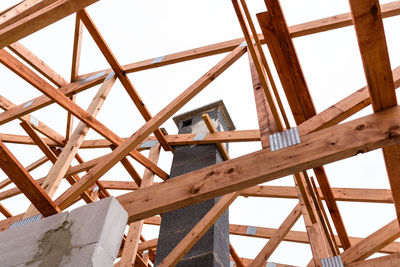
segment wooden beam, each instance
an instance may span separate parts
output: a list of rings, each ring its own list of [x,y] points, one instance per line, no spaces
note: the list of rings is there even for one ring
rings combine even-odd
[[[235,235],[251,237],[256,238],[263,238],[270,239],[274,235],[277,230],[276,228],[271,228],[255,226],[240,225],[234,224],[230,224],[229,228],[230,230],[230,234]],[[283,241],[293,242],[305,244],[309,244],[309,240],[307,232],[299,231],[292,231],[294,230],[288,232],[286,236],[284,236]],[[400,242],[392,242],[376,252],[392,254],[400,252]],[[138,251],[142,251],[148,249],[153,248],[157,246],[157,239],[153,239],[142,243],[139,246]],[[160,225],[160,217],[151,217],[144,220],[146,224],[156,225]],[[351,244],[354,245],[363,240],[363,238],[357,237],[349,237]],[[254,234],[247,231],[249,227],[256,230]],[[342,247],[340,243],[338,236],[334,236],[339,246]]]
[[[59,146],[63,145],[64,141],[64,140],[63,136],[58,133],[36,118],[29,114],[22,116],[18,118],[20,121],[25,121],[30,124],[35,129],[55,142],[55,146]],[[17,106],[4,97],[0,95],[0,106],[2,109],[7,111],[16,107]]]
[[[19,105],[10,108],[5,112],[0,113],[0,125],[4,124],[18,118],[54,103],[55,101],[47,96],[43,95],[25,102]],[[64,94],[68,97],[92,87],[97,85],[103,82],[109,73],[105,73],[97,76],[86,76],[82,79],[60,88],[59,91]],[[4,51],[3,49],[0,53]]]
[[[399,266],[400,264],[400,253],[397,253],[390,255],[376,258],[347,264],[346,267],[372,267],[393,266]]]
[[[299,125],[317,114],[316,110],[297,56],[294,45],[289,32],[283,12],[280,5],[279,1],[264,0],[269,11],[257,15],[263,33],[266,40],[273,59],[294,118],[297,125]],[[323,167],[316,167],[314,171],[326,200],[326,203],[337,231],[346,250],[350,246],[350,244],[346,230],[337,205],[334,199],[327,176]]]
[[[354,0],[350,0],[350,5],[363,64],[366,78],[370,94],[373,110],[377,112],[397,105],[397,99],[394,90],[394,83],[386,41],[379,1],[375,0],[362,1]],[[400,145],[383,148],[383,153],[396,211],[397,217],[400,223]]]
[[[48,97],[65,109],[73,114],[78,118],[111,142],[115,145],[118,145],[122,143],[122,139],[75,103],[58,90],[57,90],[35,73],[17,60],[10,54],[3,50],[0,50],[0,62],[14,72]],[[132,149],[129,154],[140,163],[154,172],[161,177],[167,177],[168,175],[157,166],[149,161],[149,160],[137,151]],[[111,73],[105,78],[108,79],[112,77],[114,73]]]
[[[22,127],[35,142],[41,150],[52,163],[55,163],[57,160],[57,156],[55,152],[45,144],[41,138],[27,122],[24,121],[20,124]],[[24,218],[28,218],[37,214],[38,210],[34,207],[36,206],[31,205],[28,209],[24,216]],[[89,203],[93,202],[88,193],[89,192],[85,192],[82,194],[82,198],[88,203]],[[67,179],[71,184],[75,183],[80,178],[75,175],[71,176],[68,176]],[[46,193],[51,199],[52,195],[49,195],[47,189],[48,185],[46,183],[44,186],[42,182],[42,187]]]
[[[138,250],[138,246],[143,225],[144,220],[139,220],[141,221],[134,222],[130,224],[127,236],[124,245],[121,257],[120,266],[123,267],[131,267],[135,261]],[[143,178],[140,188],[144,188],[153,184],[154,177],[154,173],[146,169]],[[160,152],[160,145],[157,145],[150,150],[149,155],[149,159],[156,164],[157,164]]]
[[[273,118],[271,109],[264,93],[262,90],[261,84],[253,61],[249,53],[249,58],[250,70],[252,79],[253,87],[253,92],[254,94],[257,113],[260,132],[261,145],[263,149],[267,147],[269,143],[268,136],[275,133],[279,131],[279,129]]]
[[[7,218],[9,218],[13,216],[9,210],[0,203],[0,212]]]
[[[222,42],[175,53],[166,55],[161,62],[153,63],[155,58],[153,58],[121,66],[126,73],[130,73],[178,63],[228,52],[232,51],[244,41],[244,37]],[[329,17],[295,25],[289,27],[290,36],[293,38],[300,37],[330,30],[342,28],[353,24],[350,12],[344,14],[339,14]],[[400,13],[400,1],[395,1],[390,3],[382,4],[381,7],[383,17],[386,18],[399,15]],[[263,35],[259,33],[258,37],[263,44],[265,42]]]
[[[208,114],[204,114],[203,113],[202,118],[206,125],[210,133],[214,133],[217,132],[217,131],[209,115]],[[217,141],[216,145],[221,156],[224,161],[230,159],[229,155],[224,145],[218,142]]]
[[[79,72],[80,61],[81,49],[83,30],[83,25],[80,19],[78,14],[76,14],[75,19],[74,41],[73,46],[72,60],[71,69],[71,79],[70,77],[71,82],[76,80],[78,76]]]
[[[66,80],[52,69],[39,58],[24,46],[20,43],[16,42],[17,43],[11,44],[7,47],[19,57],[29,65],[41,74],[58,87],[66,86],[68,83]]]
[[[116,148],[113,152],[108,155],[105,161],[100,162],[84,177],[75,185],[69,189],[55,201],[65,208],[72,201],[83,191],[96,181],[108,170],[124,157],[150,134],[175,113],[179,109],[196,95],[246,52],[246,47],[238,47],[192,85],[180,95],[137,131],[122,144]]]
[[[299,218],[301,214],[300,204],[297,204],[295,207],[283,222],[278,229],[263,248],[256,257],[251,264],[250,267],[260,266],[266,262],[278,246],[283,239],[293,226]]]
[[[239,192],[234,192],[236,193],[231,193],[224,196],[215,204],[193,228],[192,230],[188,232],[185,236],[178,244],[162,261],[159,265],[160,267],[175,266],[185,255],[219,218],[225,211],[234,200],[239,196]]]
[[[400,237],[400,230],[398,220],[393,220],[393,221],[381,228],[377,231],[362,240],[354,245],[350,248],[342,253],[341,256],[344,265],[354,262],[363,260],[367,258],[371,255]]]
[[[145,218],[222,195],[298,172],[304,170],[367,152],[381,147],[395,144],[400,141],[399,132],[400,116],[400,106],[388,110],[315,132],[302,137],[301,144],[272,152],[265,150],[259,151],[246,155],[183,175],[179,179],[172,179],[150,187],[117,197],[129,214],[129,222]],[[55,203],[62,203],[65,196],[61,196]],[[92,171],[100,167],[99,163]],[[106,156],[111,160],[111,156]],[[141,130],[137,131],[140,135]]]
[[[71,137],[68,141],[60,155],[58,156],[50,170],[42,186],[50,197],[53,197],[57,189],[68,169],[86,135],[90,128],[85,124],[82,121],[77,127]],[[91,116],[96,117],[110,90],[116,79],[115,77],[110,77],[112,78],[106,80],[100,88],[92,101],[89,106],[87,111]]]
[[[6,27],[0,30],[0,49],[19,40],[55,22],[92,4],[99,0],[61,0],[54,3],[51,3],[55,1],[45,1],[49,4],[38,10],[32,14],[28,14],[17,21]]]
[[[149,121],[152,116],[129,79],[109,47],[101,35],[94,23],[85,9],[83,9],[77,13],[91,35],[96,44],[103,54],[123,86],[145,120],[145,121]],[[157,129],[153,132],[162,146],[166,151],[171,151],[172,147],[168,143],[160,129]]]
[[[31,202],[40,212],[45,217],[56,214],[60,212],[60,210],[54,203],[51,199],[44,191],[35,181],[19,162],[12,154],[4,144],[0,140],[0,167],[8,176],[13,182],[24,194]]]

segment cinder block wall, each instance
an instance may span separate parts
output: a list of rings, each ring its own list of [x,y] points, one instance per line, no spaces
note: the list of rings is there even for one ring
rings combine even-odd
[[[229,257],[229,215],[227,210],[184,257],[176,266],[189,266],[194,267],[199,266],[229,266],[230,262]],[[158,241],[156,260],[156,265],[160,263],[184,237],[213,206],[221,198],[216,198],[170,212],[163,214]],[[211,145],[179,146],[174,146],[174,156],[170,174],[170,178],[174,179],[174,177],[221,162],[222,158],[216,146],[212,144]],[[233,129],[233,125],[227,115],[226,110],[221,101],[207,106],[181,115],[174,118],[178,126],[180,134],[185,133],[196,133],[201,139],[201,135],[208,132],[207,128],[203,121],[201,114],[208,113],[218,131]]]

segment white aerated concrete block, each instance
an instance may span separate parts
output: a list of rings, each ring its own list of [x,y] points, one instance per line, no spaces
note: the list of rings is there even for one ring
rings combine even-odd
[[[48,217],[7,231],[0,232],[0,266],[86,266],[100,267],[113,266],[113,263],[118,253],[124,230],[127,222],[128,216],[126,212],[115,198],[110,197],[76,209],[70,212],[66,212]]]

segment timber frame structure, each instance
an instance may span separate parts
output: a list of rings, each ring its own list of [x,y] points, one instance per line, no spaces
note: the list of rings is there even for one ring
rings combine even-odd
[[[278,0],[265,0],[267,11],[256,15],[263,33],[257,33],[246,4],[245,0],[232,0],[244,37],[156,58],[125,65],[120,64],[108,46],[85,8],[98,0],[26,0],[0,13],[0,62],[21,78],[44,94],[22,104],[13,104],[0,94],[0,125],[19,119],[27,135],[0,134],[0,166],[8,178],[0,182],[0,190],[13,183],[15,188],[0,191],[0,201],[22,193],[32,204],[24,214],[14,215],[0,203],[0,211],[7,219],[0,221],[0,230],[7,230],[13,222],[41,213],[44,217],[56,214],[82,199],[88,203],[111,195],[108,190],[132,190],[116,198],[129,214],[129,230],[122,243],[119,260],[115,266],[150,266],[155,257],[157,240],[144,240],[141,231],[143,224],[159,225],[161,218],[157,215],[191,204],[224,195],[218,203],[164,260],[161,266],[175,265],[234,200],[239,196],[248,196],[298,199],[299,203],[289,214],[278,229],[258,227],[256,232],[249,234],[245,225],[230,225],[230,234],[270,239],[255,259],[240,258],[231,245],[231,257],[237,266],[263,266],[282,240],[310,244],[313,256],[308,266],[321,266],[324,259],[339,256],[344,266],[400,266],[400,244],[394,241],[400,237],[400,111],[394,90],[400,85],[400,68],[391,69],[382,19],[400,14],[400,1],[380,5],[377,0],[349,0],[352,12],[288,27]],[[168,135],[160,127],[197,94],[247,52],[249,58],[260,129],[218,132],[208,123],[209,132],[203,140],[194,140],[195,134]],[[353,93],[324,111],[317,113],[307,86],[292,40],[294,38],[348,26],[355,27],[367,83],[365,87]],[[227,56],[202,76],[154,116],[150,114],[127,74],[227,52]],[[65,80],[20,43],[20,39],[76,12],[76,22],[71,75],[71,83]],[[377,149],[382,149],[391,190],[377,189],[331,188],[323,165]],[[177,179],[168,180],[168,173],[157,165],[160,150],[172,151],[174,145],[205,144],[216,143],[224,156],[225,162],[183,175]],[[398,218],[365,238],[349,237],[337,205],[336,201],[393,203]],[[118,78],[146,122],[128,138],[121,138],[95,118],[108,93]],[[109,64],[110,69],[82,75],[78,75],[82,26],[86,28]],[[29,114],[55,102],[69,112],[65,137]],[[273,134],[291,129],[285,112],[292,112],[301,140],[300,144],[272,151],[269,143]],[[7,143],[38,145],[44,156],[25,168],[7,147]],[[262,150],[233,159],[228,158],[221,142],[262,142]],[[120,161],[132,178],[131,182],[101,180],[102,176]],[[75,95],[100,83],[101,87],[86,111],[74,102]],[[86,162],[79,156],[79,149],[112,148],[111,153]],[[296,187],[258,185],[288,175],[293,175]],[[47,177],[34,180],[30,172],[48,160],[53,163]],[[372,103],[374,114],[339,124]],[[283,108],[276,83],[281,84],[290,107],[290,111]],[[140,176],[128,159],[129,156],[146,167],[144,175]],[[307,232],[291,231],[292,227],[301,216],[304,220]],[[72,185],[58,197],[54,197],[60,183],[64,178]],[[105,138],[96,140],[85,140],[85,136],[90,128]],[[280,81],[273,81],[270,66],[276,68]],[[81,121],[75,129],[70,129],[72,116]],[[262,46],[269,51],[274,62],[267,62]],[[158,145],[150,148],[145,145],[148,140],[158,140]],[[377,252],[390,254],[372,259],[366,259]],[[152,184],[155,175],[166,181]],[[312,169],[316,177],[316,181],[305,172]],[[149,156],[145,157],[140,151],[150,149]],[[71,166],[73,158],[81,164]]]

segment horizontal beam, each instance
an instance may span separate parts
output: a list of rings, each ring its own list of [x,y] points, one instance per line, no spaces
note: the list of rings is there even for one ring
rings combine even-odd
[[[94,3],[99,0],[61,0],[59,1],[48,1],[49,3],[42,8],[31,14],[28,14],[5,28],[0,30],[0,49],[15,42],[47,26]],[[0,27],[2,26],[0,23]]]
[[[233,224],[229,224],[229,230],[230,234],[234,235],[251,237],[256,238],[260,238],[269,239],[273,236],[277,229],[275,228],[252,226]],[[309,240],[307,232],[299,231],[295,231],[291,230],[287,234],[282,240],[285,241],[305,244],[309,244]],[[393,242],[380,249],[380,250],[376,252],[385,253],[395,253],[400,252],[400,242]],[[138,252],[148,249],[157,247],[157,239],[153,239],[139,244]],[[160,225],[161,221],[161,217],[152,217],[144,220],[146,224],[155,225]],[[364,239],[360,237],[349,237],[351,245],[354,245]],[[343,247],[337,235],[335,238],[339,247]]]
[[[238,158],[183,175],[176,179],[172,179],[156,185],[134,192],[119,196],[118,199],[127,211],[129,215],[129,222],[145,218],[209,199],[232,192],[237,191],[265,182],[325,164],[350,157],[389,145],[400,143],[400,107],[396,107],[389,110],[374,114],[339,125],[318,131],[302,137],[301,143],[278,151],[271,152],[266,149],[242,156]]]
[[[234,49],[244,41],[244,37],[235,39],[218,43],[200,47],[171,54],[165,55],[161,62],[154,63],[156,58],[149,59],[129,64],[121,66],[126,73],[129,73],[165,66],[182,62],[229,52]],[[289,27],[290,36],[293,38],[305,36],[326,31],[350,26],[353,24],[351,14],[349,13],[345,13],[321,19],[295,25]],[[381,5],[382,15],[385,18],[396,16],[400,14],[400,1],[396,1],[394,2]],[[263,35],[259,33],[259,38],[262,43],[265,43]]]

